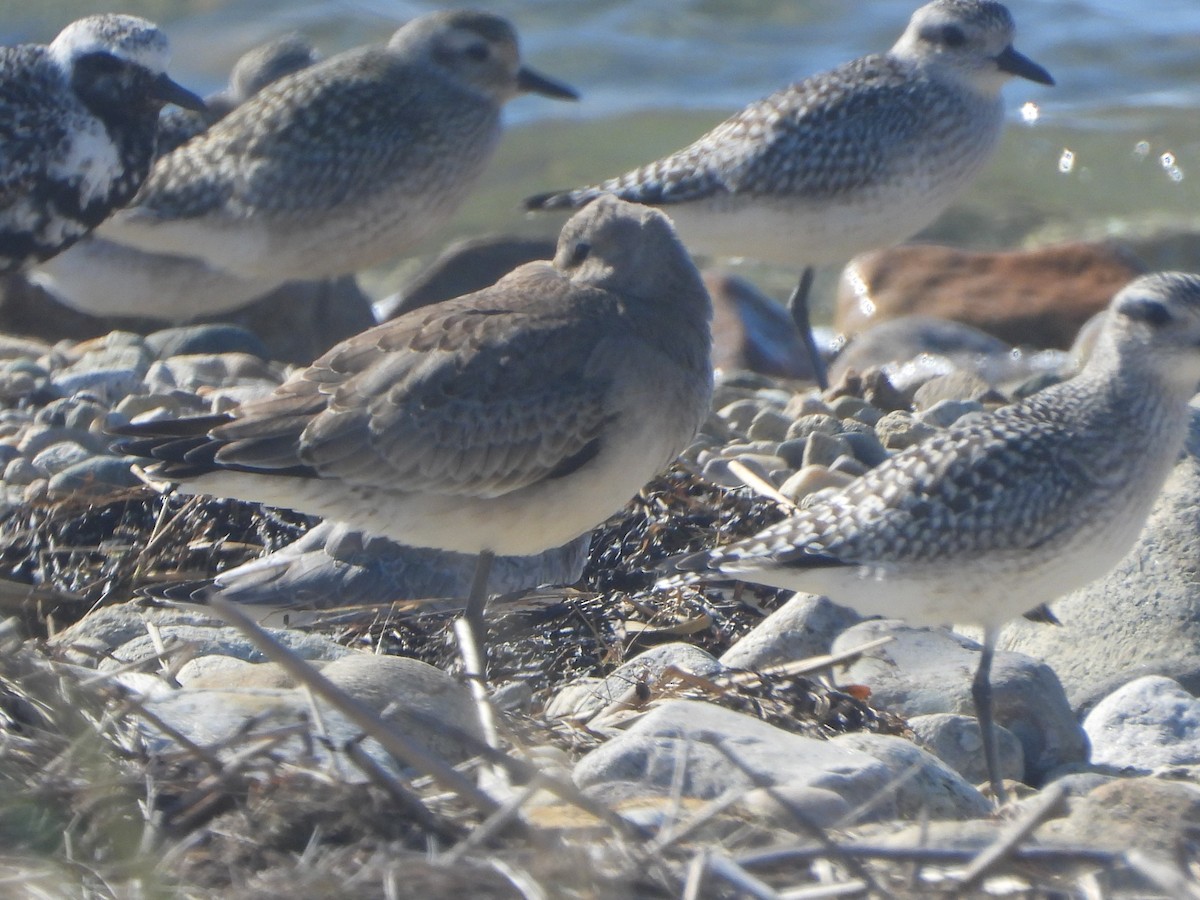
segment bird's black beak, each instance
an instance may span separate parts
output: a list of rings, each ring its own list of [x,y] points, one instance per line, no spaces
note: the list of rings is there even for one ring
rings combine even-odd
[[[520,91],[537,93],[552,98],[566,100],[579,100],[579,93],[564,83],[553,80],[527,67],[521,67],[517,74],[517,84]]]
[[[1035,82],[1046,85],[1054,85],[1055,81],[1047,70],[1016,50],[1010,45],[995,58],[998,68],[1003,72]]]
[[[153,82],[150,93],[151,97],[166,103],[170,103],[187,109],[204,112],[207,108],[203,99],[179,85],[163,73]]]

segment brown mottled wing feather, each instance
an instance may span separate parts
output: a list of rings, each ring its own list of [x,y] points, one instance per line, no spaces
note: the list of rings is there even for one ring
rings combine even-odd
[[[609,381],[593,371],[592,357],[624,337],[610,322],[623,321],[615,298],[601,290],[573,285],[546,264],[532,264],[484,291],[406,315],[347,340],[264,399],[245,406],[234,421],[211,432],[223,444],[215,462],[250,470],[307,466],[318,475],[358,484],[476,496],[497,496],[575,468],[594,454],[611,410],[605,405]]]

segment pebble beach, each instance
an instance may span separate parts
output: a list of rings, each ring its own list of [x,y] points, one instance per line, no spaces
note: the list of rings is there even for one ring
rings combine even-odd
[[[387,312],[465,292],[544,252],[552,228],[516,212],[522,190],[558,186],[624,165],[563,151],[625,121],[638,144],[695,133],[701,103],[683,104],[650,128],[644,108],[618,110],[614,85],[599,90],[603,114],[543,119],[519,112],[473,202],[404,258],[353,277],[290,283],[243,309],[187,323],[91,316],[59,304],[38,281],[8,275],[0,286],[0,785],[0,879],[28,897],[684,897],[1200,897],[1200,586],[1200,409],[1193,414],[1187,444],[1132,551],[1102,578],[1004,627],[992,673],[1001,770],[1011,802],[991,797],[970,688],[983,634],[965,623],[926,628],[858,614],[818,596],[729,581],[664,584],[664,561],[755,534],[947,427],[1027,398],[1081,370],[1109,298],[1138,273],[1200,267],[1200,229],[1188,209],[1194,186],[1183,128],[1138,130],[1133,103],[1119,102],[1121,124],[1067,160],[1086,115],[1068,117],[1078,85],[1010,129],[985,178],[912,246],[869,253],[819,275],[816,340],[830,383],[824,388],[779,299],[796,273],[740,261],[698,260],[715,303],[712,408],[694,443],[615,515],[578,540],[535,556],[497,558],[483,649],[457,626],[473,578],[472,556],[412,547],[286,509],[180,493],[121,452],[111,433],[125,425],[226,412],[274,390],[294,371]],[[1088,169],[1139,166],[1120,190],[1149,200],[1117,221],[1088,184]],[[1029,49],[1065,82],[1051,14],[1013,4]],[[532,57],[570,75],[569,54],[551,26],[530,29]],[[488,232],[497,258],[451,239]],[[203,15],[180,28],[185,59]],[[291,17],[328,23],[320,3]],[[1169,109],[1192,102],[1140,89]],[[438,293],[448,270],[468,283]],[[255,28],[291,18],[274,8]],[[1015,181],[992,221],[979,222]],[[737,17],[739,42],[756,33]],[[487,680],[471,678],[483,653]]]

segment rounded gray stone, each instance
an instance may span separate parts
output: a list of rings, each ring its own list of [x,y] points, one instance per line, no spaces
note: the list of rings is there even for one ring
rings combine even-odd
[[[839,679],[864,685],[871,689],[873,705],[908,716],[937,713],[975,714],[970,683],[979,663],[980,645],[945,628],[915,628],[897,620],[868,620],[846,630],[833,643],[832,652],[846,651],[886,635],[894,641],[868,651],[849,665]],[[1049,772],[1066,764],[1087,760],[1088,741],[1073,713],[1054,671],[1044,663],[1020,653],[996,652],[991,675],[995,721],[1010,730],[1022,744],[1026,764],[1025,781],[1036,784]]]
[[[913,733],[915,743],[932,754],[973,784],[984,784],[989,778],[983,751],[981,730],[977,721],[974,717],[954,714],[939,713],[909,717],[906,722]],[[1007,728],[996,725],[998,758],[1001,777],[1017,781],[1023,780],[1025,773],[1024,753],[1021,744]]]
[[[1092,763],[1145,772],[1164,766],[1200,765],[1200,701],[1171,679],[1158,676],[1144,676],[1128,683],[1098,703],[1084,720],[1084,727],[1092,744]]]
[[[37,453],[31,461],[35,468],[47,475],[54,475],[76,464],[87,460],[90,455],[89,451],[76,441],[59,441],[48,446]]]
[[[577,784],[603,799],[612,790],[629,797],[631,784],[643,795],[667,795],[678,789],[683,796],[707,800],[767,787],[827,791],[837,795],[856,812],[856,822],[883,821],[921,809],[934,809],[938,817],[962,818],[986,813],[988,802],[956,774],[908,741],[874,735],[843,735],[828,741],[792,734],[753,718],[715,705],[693,701],[674,701],[661,705],[579,761],[573,773]]]
[[[787,602],[727,649],[720,659],[721,664],[731,668],[760,670],[766,667],[827,654],[834,639],[841,631],[862,620],[852,609],[835,604],[827,598],[804,593],[795,593]]]
[[[132,472],[129,459],[122,457],[105,456],[101,457],[91,457],[67,467],[50,478],[48,484],[48,490],[51,496],[64,496],[72,494],[101,497],[116,491],[141,485],[142,481]]]

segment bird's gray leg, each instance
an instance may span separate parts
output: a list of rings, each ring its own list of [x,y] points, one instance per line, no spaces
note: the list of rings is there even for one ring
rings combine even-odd
[[[979,663],[972,684],[972,695],[981,735],[991,789],[996,802],[1002,805],[1007,802],[1007,794],[1002,782],[999,769],[998,750],[994,726],[992,696],[990,675],[999,628],[987,625],[984,632],[983,646]]]
[[[488,584],[491,566],[494,559],[494,552],[485,550],[479,553],[465,610],[464,617],[474,636],[476,645],[483,655],[486,644],[486,630],[484,614],[488,599]]]
[[[814,378],[819,389],[824,390],[828,388],[828,376],[826,368],[817,347],[812,331],[809,303],[809,298],[815,274],[813,266],[807,266],[803,271],[796,287],[787,301],[787,306],[811,361]]]

